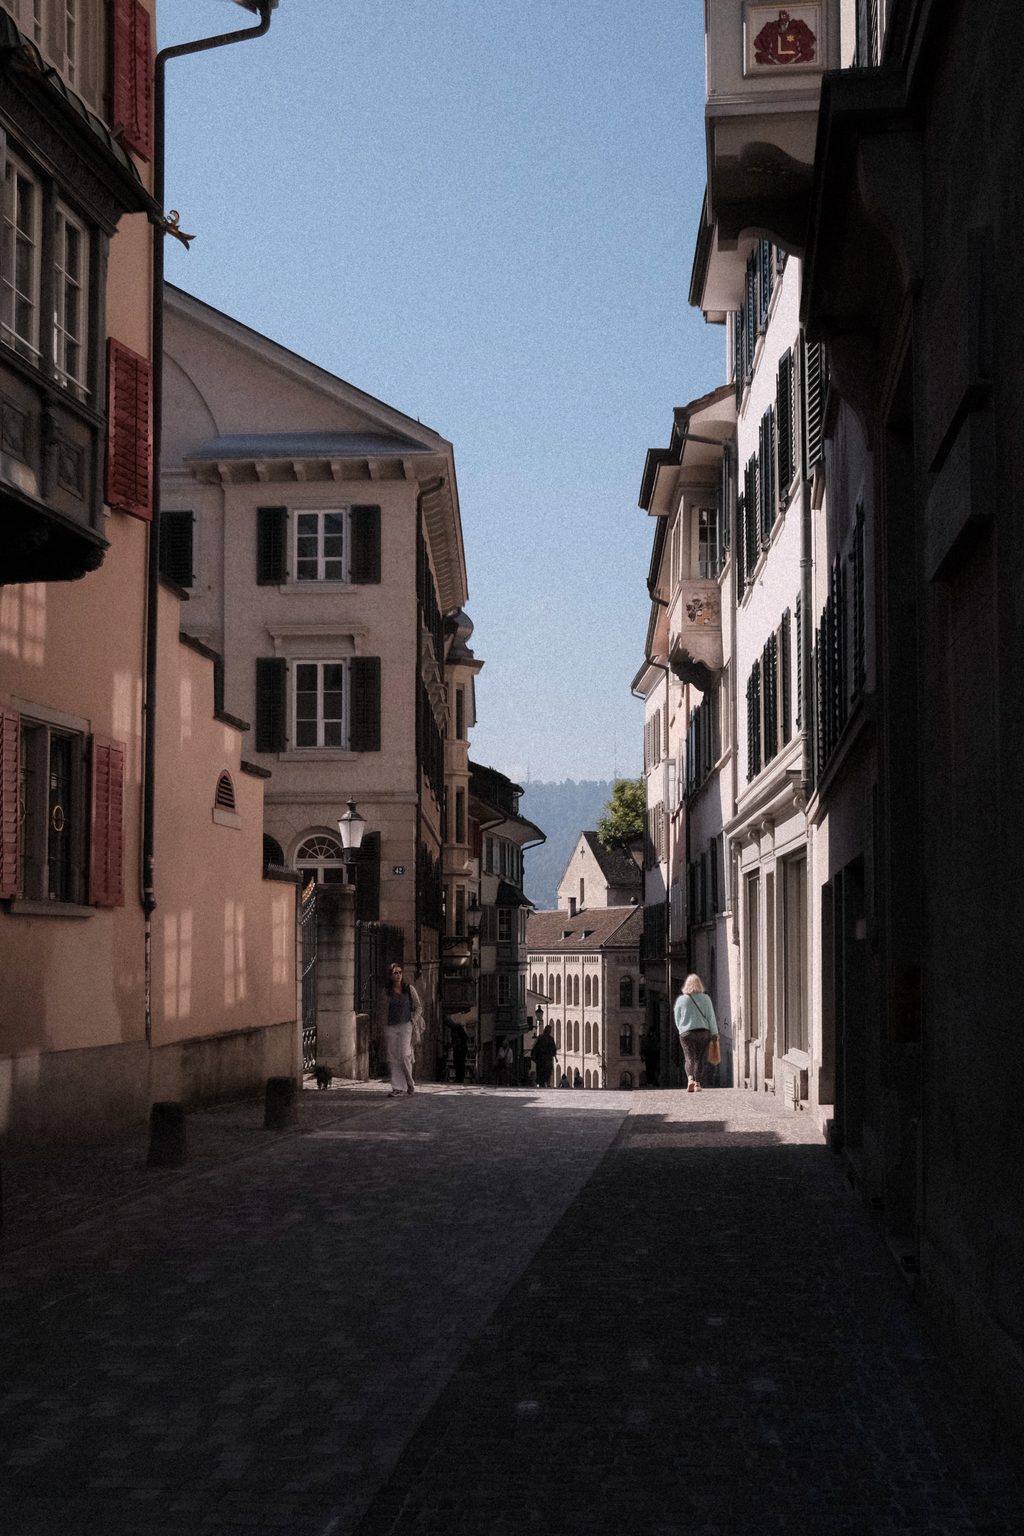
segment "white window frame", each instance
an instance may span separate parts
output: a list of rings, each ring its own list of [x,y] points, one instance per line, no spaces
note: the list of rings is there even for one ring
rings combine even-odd
[[[7,153],[3,192],[2,318],[0,322],[0,335],[13,350],[38,365],[41,361],[40,338],[40,311],[43,192],[40,181],[16,156]],[[33,188],[33,229],[27,237],[17,226],[17,183],[19,179]],[[18,244],[24,237],[31,247],[28,294],[17,289]],[[18,298],[28,303],[31,311],[30,336],[26,336],[16,328]]]
[[[82,401],[86,401],[90,392],[87,386],[89,351],[89,286],[90,242],[88,228],[59,200],[56,205],[54,237],[54,372],[59,383]],[[76,278],[67,272],[64,265],[66,232],[69,228],[76,233],[79,241],[79,271]],[[77,333],[68,327],[68,296],[72,287],[77,289],[78,299]],[[67,346],[69,342],[78,348],[78,369],[74,372],[67,367]]]
[[[347,751],[350,732],[351,707],[349,658],[310,658],[302,657],[289,662],[291,676],[290,681],[292,727],[291,740],[295,751],[333,750]],[[313,666],[317,669],[317,689],[316,742],[299,742],[300,726],[308,724],[308,720],[299,721],[298,702],[300,667]],[[336,717],[325,719],[323,711],[324,681],[324,667],[339,666],[343,669],[342,692],[341,742],[325,742],[326,726],[334,723]]]
[[[328,507],[297,507],[291,509],[290,519],[291,525],[290,538],[292,580],[306,589],[318,584],[349,584],[351,565],[351,519],[349,506],[332,506]],[[324,552],[324,520],[327,515],[343,516],[343,554],[340,560],[341,574],[333,573],[328,577],[326,570],[328,559],[333,563],[338,557],[327,557]],[[316,558],[317,572],[316,576],[300,575],[299,538],[312,536],[307,534],[300,535],[300,520],[304,517],[317,517],[317,551]],[[311,556],[302,556],[302,560],[310,560]]]

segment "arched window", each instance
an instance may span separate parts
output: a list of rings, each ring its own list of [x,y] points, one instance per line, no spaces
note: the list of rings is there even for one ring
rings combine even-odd
[[[573,1005],[578,1007],[580,1003],[580,980],[577,974],[573,979]]]
[[[574,1034],[574,1050],[577,1054],[580,1050],[580,1025],[579,1020],[575,1020],[573,1024]],[[578,986],[578,977],[577,984]]]
[[[584,1085],[588,1090],[591,1086],[591,1072],[587,1070],[584,1076]]]
[[[620,1028],[619,1054],[623,1057],[628,1057],[634,1055],[633,1038],[633,1028],[631,1024],[623,1024]]]
[[[556,1018],[554,1025],[554,1030],[556,1047],[559,1051],[561,1048],[561,1020]]]
[[[631,1089],[633,1085],[632,1074],[628,1071],[623,1071],[620,1075],[620,1089]]]
[[[339,841],[325,834],[318,833],[307,838],[299,847],[295,856],[295,867],[314,878],[318,883],[345,883],[345,866],[343,860],[343,851]]]
[[[592,995],[592,1003],[595,1008],[599,1006],[599,982],[596,976],[593,978]]]
[[[555,1000],[556,1004],[561,1004],[562,996],[561,977],[557,976],[555,982]]]
[[[547,994],[549,1003],[555,1001],[555,982],[553,976],[549,976],[547,983]]]
[[[593,1025],[592,1040],[593,1051],[595,1055],[599,1055],[601,1050],[600,1035],[600,1024],[596,1020]]]
[[[589,1022],[586,1022],[584,1028],[584,1051],[589,1054],[591,1050],[591,1026]]]
[[[639,981],[637,989],[637,1007],[644,1007],[646,1002],[646,990],[644,981]]]
[[[633,1007],[633,981],[632,977],[627,975],[622,977],[620,981],[620,990],[619,1007]]]
[[[591,979],[588,974],[584,980],[584,1003],[586,1007],[591,1006]]]

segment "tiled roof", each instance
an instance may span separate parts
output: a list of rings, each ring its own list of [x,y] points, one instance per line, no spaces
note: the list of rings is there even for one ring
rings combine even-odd
[[[562,911],[544,911],[529,913],[526,942],[528,949],[558,952],[596,951],[607,945],[617,948],[637,947],[643,932],[643,908],[639,906],[614,907],[586,909],[572,917]]]

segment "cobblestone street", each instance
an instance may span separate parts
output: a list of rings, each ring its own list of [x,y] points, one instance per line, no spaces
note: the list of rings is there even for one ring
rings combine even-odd
[[[264,1134],[256,1106],[191,1119],[192,1162],[184,1171],[144,1171],[144,1137],[79,1157],[17,1153],[4,1158],[5,1235],[0,1266],[0,1423],[3,1536],[147,1536],[232,1530],[317,1536],[499,1533],[760,1536],[760,1532],[1024,1532],[1021,1495],[936,1346],[921,1336],[906,1290],[810,1119],[743,1092],[544,1093],[431,1087],[392,1103],[377,1083],[303,1095],[298,1133]]]

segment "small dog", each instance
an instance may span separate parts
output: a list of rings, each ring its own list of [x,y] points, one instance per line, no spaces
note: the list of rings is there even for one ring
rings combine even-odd
[[[317,1065],[315,1072],[315,1077],[318,1090],[324,1090],[330,1088],[334,1075],[332,1071],[328,1066],[322,1065]]]

